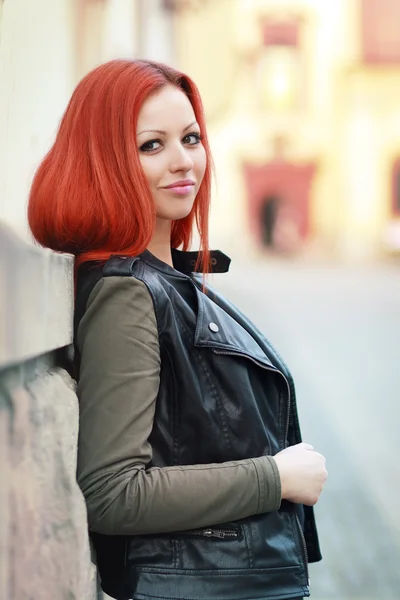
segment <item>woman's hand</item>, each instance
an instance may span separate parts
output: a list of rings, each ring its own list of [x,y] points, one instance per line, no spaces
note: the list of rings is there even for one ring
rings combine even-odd
[[[325,465],[326,463],[325,457],[315,451],[312,445],[305,443],[301,443],[296,445],[288,447],[274,456],[280,475],[281,480],[282,498],[290,501],[311,506],[317,503],[328,475]]]

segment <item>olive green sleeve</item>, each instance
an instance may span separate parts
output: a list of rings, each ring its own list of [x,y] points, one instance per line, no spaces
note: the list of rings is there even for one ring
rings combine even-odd
[[[77,342],[81,357],[81,365],[78,392],[80,404],[80,425],[78,455],[78,481],[86,500],[90,530],[105,534],[142,534],[184,530],[225,522],[280,508],[281,492],[279,473],[273,457],[264,457],[214,464],[204,464],[158,468],[148,466],[152,459],[152,449],[148,439],[152,429],[160,378],[160,356],[158,334],[153,302],[145,284],[132,277],[107,277],[98,282],[90,295],[86,311],[78,328]]]

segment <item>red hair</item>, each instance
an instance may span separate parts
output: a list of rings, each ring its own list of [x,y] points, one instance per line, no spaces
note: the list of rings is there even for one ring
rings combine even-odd
[[[144,251],[151,239],[155,226],[155,207],[148,183],[140,163],[136,140],[136,127],[139,112],[144,101],[152,93],[167,85],[174,85],[183,91],[191,102],[202,136],[207,158],[206,170],[190,215],[172,223],[171,247],[187,250],[190,245],[195,221],[199,231],[202,260],[198,262],[205,274],[209,269],[208,223],[211,181],[211,157],[206,132],[203,108],[198,89],[188,76],[164,64],[141,60],[113,60],[97,67],[84,77],[75,89],[61,121],[55,142],[36,171],[30,191],[28,210],[28,220],[33,235],[40,244],[59,252],[73,253],[76,257],[76,268],[84,262],[93,260],[106,261],[112,254],[137,255]]]

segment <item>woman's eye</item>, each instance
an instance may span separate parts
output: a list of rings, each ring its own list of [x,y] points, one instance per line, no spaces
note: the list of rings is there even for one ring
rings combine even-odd
[[[198,133],[189,133],[183,140],[183,142],[190,145],[195,145],[201,142],[202,138],[202,136]]]
[[[147,142],[146,142],[141,146],[140,147],[140,151],[145,152],[151,152],[157,150],[158,150],[161,145],[160,141],[156,140],[151,140]]]

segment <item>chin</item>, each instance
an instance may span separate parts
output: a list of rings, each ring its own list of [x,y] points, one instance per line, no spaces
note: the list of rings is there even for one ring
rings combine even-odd
[[[189,215],[193,208],[193,202],[189,203],[182,203],[183,205],[176,207],[157,211],[157,217],[163,219],[173,221],[180,220],[185,218]]]
[[[191,213],[192,209],[192,207],[189,209],[184,211],[180,211],[175,214],[176,215],[172,217],[171,220],[180,220],[185,218]]]

